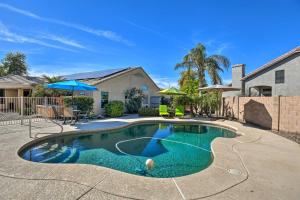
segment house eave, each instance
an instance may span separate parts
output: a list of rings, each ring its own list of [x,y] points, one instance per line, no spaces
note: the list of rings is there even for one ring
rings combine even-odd
[[[298,53],[300,53],[300,46],[298,46],[290,51],[278,57],[263,65],[254,71],[242,78],[241,80],[244,81],[248,79],[265,70],[286,59]]]

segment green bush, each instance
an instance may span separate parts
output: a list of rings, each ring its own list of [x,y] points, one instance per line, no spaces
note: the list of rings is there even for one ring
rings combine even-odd
[[[125,100],[126,98],[125,105],[127,113],[138,113],[138,111],[141,107],[142,105],[142,101],[144,97],[143,91],[140,89],[136,88],[132,88],[125,91]]]
[[[93,108],[93,105],[94,101],[92,97],[84,96],[77,96],[73,97],[73,106],[76,106],[78,110],[85,112],[91,112]],[[67,107],[72,107],[72,98],[70,97],[64,97],[64,105]]]
[[[124,112],[124,103],[121,101],[112,101],[107,104],[106,103],[105,109],[106,115],[110,117],[118,117],[123,116]]]
[[[138,110],[138,114],[141,116],[159,116],[159,110],[157,108],[143,107]]]

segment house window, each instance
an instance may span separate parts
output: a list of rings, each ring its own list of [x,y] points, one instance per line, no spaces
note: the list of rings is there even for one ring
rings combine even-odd
[[[30,95],[30,90],[24,90],[23,93],[24,98],[25,97],[29,97]]]
[[[140,88],[142,91],[144,96],[143,100],[142,104],[143,102],[143,105],[148,105],[149,104],[149,100],[148,91],[149,89],[147,85],[146,84],[142,84],[140,87]]]
[[[272,88],[263,88],[261,91],[261,95],[264,96],[272,96]]]
[[[101,108],[104,108],[105,106],[108,102],[109,97],[109,93],[107,92],[101,92]]]
[[[275,84],[284,83],[285,80],[283,79],[285,78],[284,75],[284,70],[277,70],[279,71],[275,71]]]
[[[4,104],[5,90],[4,89],[0,89],[0,104]]]
[[[149,101],[148,99],[149,99],[147,94],[145,94],[143,100],[143,105],[148,105]]]
[[[148,88],[149,89],[147,85],[146,84],[142,84],[140,88],[143,92],[148,92]]]

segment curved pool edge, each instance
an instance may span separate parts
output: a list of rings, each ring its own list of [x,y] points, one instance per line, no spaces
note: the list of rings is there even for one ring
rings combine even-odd
[[[64,168],[78,168],[94,169],[99,168],[100,172],[109,174],[108,178],[104,179],[101,184],[100,190],[112,194],[119,195],[130,198],[135,198],[134,195],[127,195],[121,194],[122,190],[115,191],[110,187],[106,187],[112,182],[119,187],[118,188],[122,188],[122,184],[133,184],[142,180],[144,181],[151,182],[151,187],[156,188],[155,184],[161,185],[161,182],[172,182],[173,187],[174,182],[181,187],[192,182],[199,180],[206,181],[209,179],[218,179],[218,177],[227,177],[225,182],[219,181],[222,183],[217,192],[210,192],[200,195],[201,194],[195,195],[195,198],[200,198],[218,193],[226,189],[233,187],[241,182],[245,181],[246,176],[241,176],[240,178],[234,177],[227,172],[229,168],[217,166],[222,162],[230,158],[232,162],[239,162],[238,165],[240,165],[241,160],[231,157],[234,154],[239,154],[234,151],[232,145],[239,143],[233,138],[216,138],[211,144],[211,148],[214,158],[211,164],[205,169],[199,172],[181,177],[169,178],[156,178],[144,177],[119,171],[105,167],[89,165],[90,164],[71,164],[72,167],[68,164],[51,164],[37,163],[25,160],[23,158],[19,157],[22,161],[26,161],[28,165],[53,166],[57,167],[64,172]],[[136,120],[127,124],[111,128],[103,128],[91,130],[79,131],[70,131],[57,135],[59,134],[48,135],[29,142],[21,146],[17,151],[17,155],[27,147],[33,144],[49,138],[58,137],[67,135],[97,132],[102,131],[112,131],[138,124],[145,123],[161,122],[178,123],[204,124],[211,126],[215,126],[231,130],[242,138],[245,134],[236,127],[221,122],[196,120],[182,120],[159,119],[157,120]],[[220,154],[220,149],[229,147],[232,148],[231,154],[228,158],[229,150]],[[123,178],[116,183],[114,180],[119,178],[119,176]],[[225,143],[228,147],[223,147]],[[211,187],[215,189],[215,186]]]
[[[44,141],[44,140],[52,138],[57,138],[69,135],[91,134],[101,131],[114,131],[118,130],[132,126],[145,123],[164,123],[166,122],[178,124],[182,123],[197,124],[209,125],[210,126],[217,127],[229,130],[234,132],[237,136],[244,135],[244,133],[238,131],[238,129],[234,127],[229,125],[219,124],[212,122],[197,120],[198,121],[194,120],[193,121],[186,119],[188,120],[182,119],[178,120],[170,119],[164,119],[154,120],[150,119],[152,120],[137,120],[132,122],[128,122],[128,124],[121,125],[109,128],[99,128],[88,130],[78,130],[68,131],[61,133],[49,133],[49,135],[43,136],[39,138],[31,138],[34,139],[30,141],[22,146],[18,149],[17,153],[20,157],[20,154],[23,150],[27,148],[33,144]]]

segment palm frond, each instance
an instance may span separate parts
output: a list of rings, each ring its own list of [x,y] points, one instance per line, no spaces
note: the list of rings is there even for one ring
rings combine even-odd
[[[222,84],[222,80],[220,76],[219,72],[223,70],[219,65],[219,63],[213,59],[208,58],[207,61],[208,59],[207,66],[207,70],[209,75],[211,79],[211,83],[214,84]]]
[[[206,83],[206,77],[205,79],[206,72],[210,77],[212,81],[213,84],[221,84],[222,80],[219,73],[224,71],[224,69],[228,69],[230,65],[230,63],[229,59],[224,56],[220,55],[217,55],[207,56],[205,47],[202,43],[198,43],[195,48],[191,49],[189,53],[185,55],[181,63],[176,64],[175,69],[185,68],[188,71],[192,69],[196,69],[197,73],[197,76],[199,87],[203,87]],[[184,84],[183,80],[179,80],[179,85]]]
[[[52,76],[52,77],[45,75],[42,76],[45,81],[45,82],[49,83],[53,83],[62,81],[65,79],[63,77],[59,76]]]
[[[208,57],[211,58],[215,60],[215,61],[219,63],[219,65],[221,65],[224,67],[222,68],[228,69],[230,65],[230,62],[228,58],[224,56],[220,55],[212,55]]]
[[[187,55],[185,55],[182,62],[181,63],[177,63],[175,66],[175,70],[177,70],[181,68],[191,68],[193,64],[192,59],[191,61],[191,57],[188,53]]]

